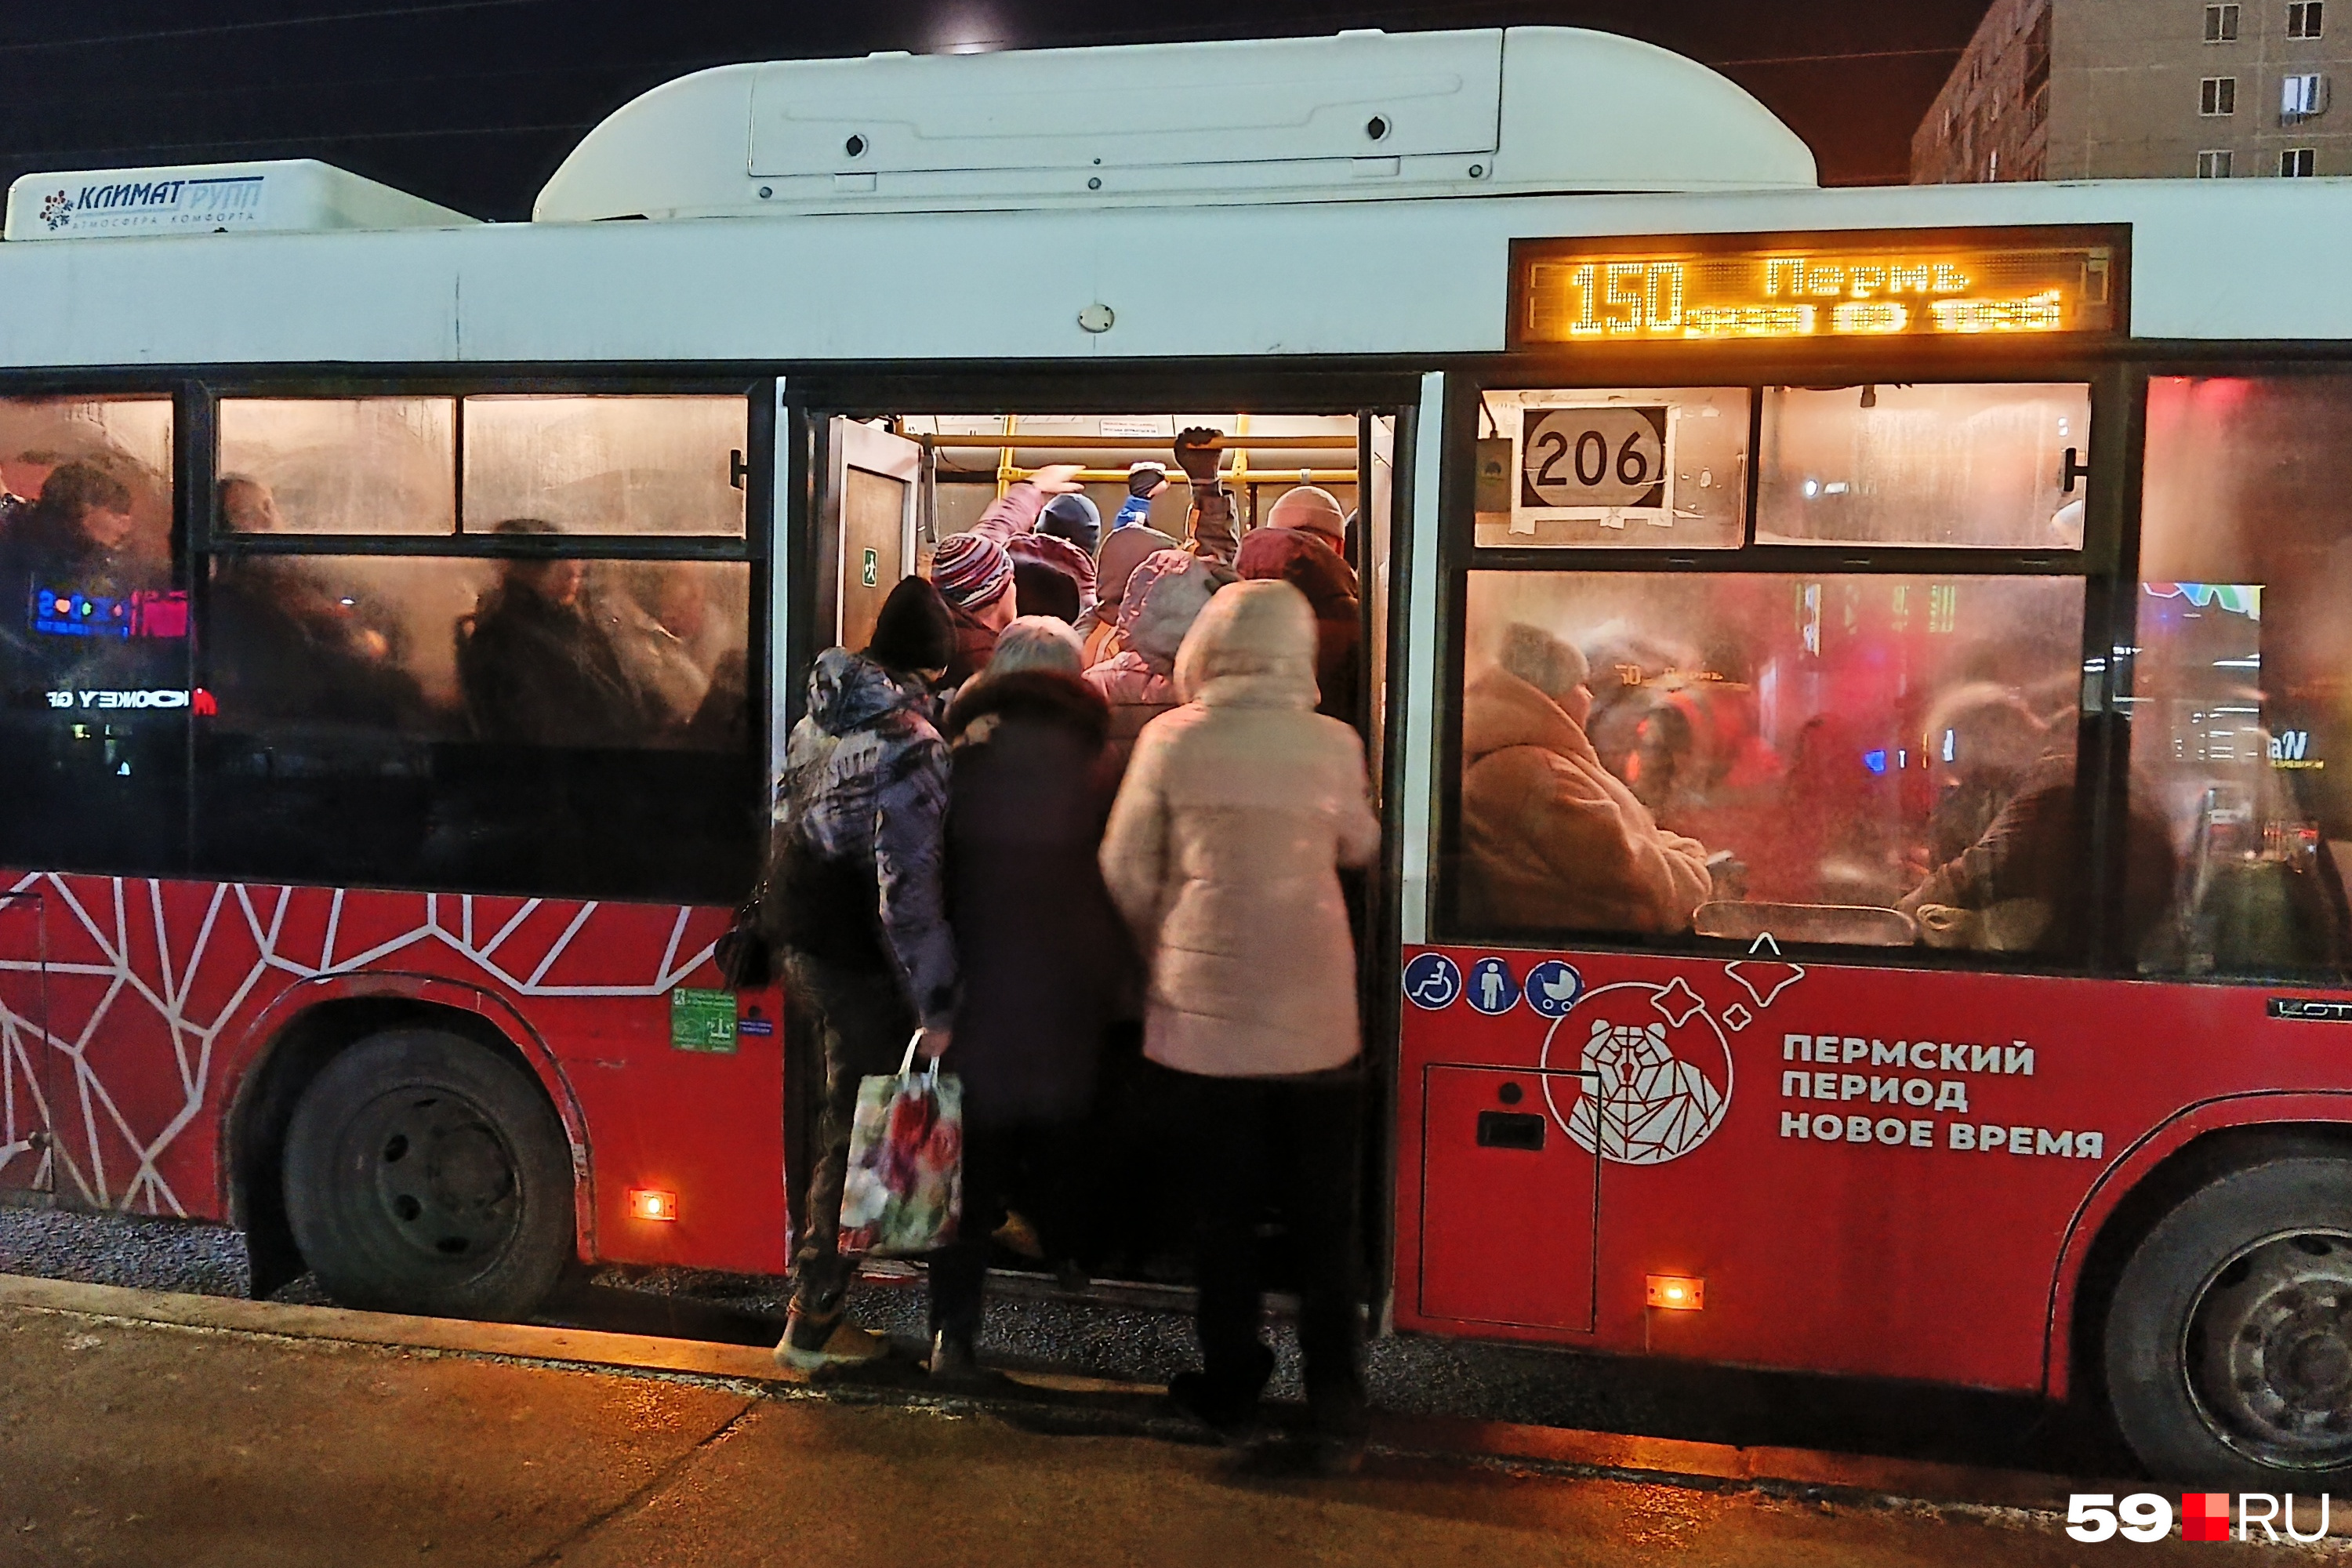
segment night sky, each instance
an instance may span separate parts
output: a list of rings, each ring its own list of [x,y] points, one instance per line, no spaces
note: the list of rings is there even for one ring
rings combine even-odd
[[[11,0],[0,8],[0,181],[31,171],[300,156],[318,157],[486,218],[524,218],[541,184],[590,126],[638,92],[692,69],[728,62],[977,46],[1031,47],[1329,33],[1346,26],[1412,29],[1541,24],[1586,26],[1644,38],[1715,66],[1746,86],[1811,143],[1826,184],[1905,180],[1910,134],[1986,7],[1987,0],[1826,0],[1811,5],[1741,0],[1437,0],[1415,5],[1369,0],[1193,0],[1181,6],[1080,5],[1068,0],[719,4],[676,0]]]

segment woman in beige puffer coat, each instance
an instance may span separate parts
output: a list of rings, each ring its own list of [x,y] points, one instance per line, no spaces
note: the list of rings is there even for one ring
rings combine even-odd
[[[1145,1056],[1163,1069],[1186,1184],[1200,1208],[1199,1324],[1205,1370],[1172,1380],[1170,1394],[1187,1409],[1228,1435],[1247,1428],[1274,1360],[1259,1336],[1262,1299],[1255,1224],[1270,1195],[1284,1212],[1300,1292],[1307,1391],[1323,1461],[1347,1468],[1360,1452],[1363,1406],[1358,1350],[1355,1216],[1361,1088],[1355,958],[1339,868],[1368,865],[1380,846],[1360,738],[1345,722],[1316,714],[1316,622],[1305,595],[1286,582],[1244,582],[1218,591],[1194,622],[1174,662],[1181,705],[1144,728],[1109,820],[1100,857],[1107,883],[1150,965]]]

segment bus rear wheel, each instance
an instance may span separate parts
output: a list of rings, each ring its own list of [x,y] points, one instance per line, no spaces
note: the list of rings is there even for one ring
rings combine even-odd
[[[2352,1478],[2352,1161],[2324,1154],[2266,1161],[2223,1175],[2191,1194],[2154,1226],[2124,1267],[2108,1316],[2104,1357],[2110,1397],[2122,1434],[2141,1460],[2160,1479],[2317,1490]]]
[[[297,1244],[322,1287],[340,1304],[371,1310],[490,1320],[524,1318],[554,1289],[573,1251],[574,1217],[572,1163],[562,1128],[536,1085],[514,1064],[464,1038],[430,1029],[398,1029],[372,1036],[338,1056],[308,1089],[290,1121],[283,1170],[287,1211]]]

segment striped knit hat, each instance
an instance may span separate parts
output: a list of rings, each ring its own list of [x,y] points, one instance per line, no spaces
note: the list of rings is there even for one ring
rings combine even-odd
[[[932,562],[931,582],[951,605],[974,610],[992,602],[1010,588],[1013,581],[1013,561],[1003,547],[987,537],[973,533],[957,533],[941,542]]]

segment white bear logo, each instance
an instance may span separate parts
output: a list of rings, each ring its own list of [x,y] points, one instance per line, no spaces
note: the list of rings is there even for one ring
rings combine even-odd
[[[1624,1026],[1596,1016],[1581,1055],[1580,1070],[1594,1075],[1574,1104],[1566,1130],[1579,1144],[1614,1163],[1657,1164],[1673,1160],[1696,1148],[1720,1123],[1726,1109],[1725,1098],[1696,1067],[1676,1058],[1667,1046],[1667,1029],[1663,1021]]]

